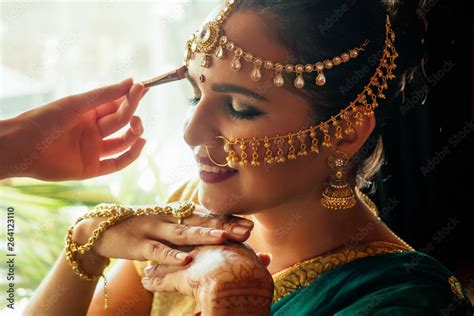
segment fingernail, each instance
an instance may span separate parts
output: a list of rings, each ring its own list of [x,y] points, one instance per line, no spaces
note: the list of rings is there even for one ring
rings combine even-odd
[[[144,270],[145,274],[149,274],[154,268],[154,266],[147,266]]]
[[[224,233],[224,231],[220,230],[213,229],[210,231],[210,235],[216,237],[221,237]]]
[[[185,260],[183,259],[187,258],[188,254],[187,253],[179,252],[178,252],[175,257],[179,260]]]
[[[122,84],[123,84],[130,81],[134,81],[133,80],[132,77],[128,78],[124,80],[121,82],[119,83]]]
[[[145,277],[141,279],[142,284],[145,284],[149,282],[150,280],[150,278],[149,277]]]
[[[254,223],[252,221],[244,219],[242,219],[237,222],[237,224],[238,224],[245,227],[253,227]]]
[[[143,127],[139,124],[139,120],[135,117],[132,117],[131,122],[131,128],[134,133],[140,135],[143,133]]]
[[[244,235],[250,230],[246,227],[237,226],[232,229],[233,234],[234,233],[235,233],[239,235]]]

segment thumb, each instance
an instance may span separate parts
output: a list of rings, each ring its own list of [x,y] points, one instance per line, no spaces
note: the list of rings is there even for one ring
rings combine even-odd
[[[133,84],[133,80],[129,78],[117,84],[106,86],[82,93],[66,97],[58,101],[58,105],[66,116],[66,120],[72,120],[79,119],[82,115],[95,108],[107,102],[113,101],[127,94]]]

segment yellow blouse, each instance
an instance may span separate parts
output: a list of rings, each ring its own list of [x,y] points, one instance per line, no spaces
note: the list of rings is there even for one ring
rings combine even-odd
[[[348,248],[346,247],[332,251],[316,257],[296,264],[273,275],[275,287],[273,302],[275,302],[299,288],[306,286],[316,279],[323,273],[356,259],[369,256],[413,250],[413,249],[386,242],[369,242],[358,246]],[[192,298],[183,295],[179,293],[154,293],[150,316],[172,316],[191,315],[200,310],[199,304]],[[192,200],[198,204],[198,179],[187,182],[171,195],[167,203],[184,200]],[[134,263],[140,277],[144,276],[143,270],[150,262],[145,262],[135,261]]]

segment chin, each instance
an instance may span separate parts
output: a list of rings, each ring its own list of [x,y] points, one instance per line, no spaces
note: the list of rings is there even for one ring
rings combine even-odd
[[[212,212],[223,215],[241,215],[248,214],[243,206],[245,204],[243,200],[242,196],[236,193],[232,189],[232,193],[226,193],[224,188],[217,185],[210,186],[204,183],[200,182],[198,193],[199,203],[201,205]]]

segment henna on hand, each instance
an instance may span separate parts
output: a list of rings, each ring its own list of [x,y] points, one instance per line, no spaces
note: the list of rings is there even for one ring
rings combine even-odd
[[[175,268],[165,265],[160,265],[155,268],[149,268],[145,271],[147,276],[141,281],[146,289],[157,292],[178,292],[193,297],[200,303],[203,315],[269,315],[273,296],[273,280],[271,275],[257,255],[250,249],[241,244],[229,243],[225,245],[207,246],[200,246],[191,251],[194,260],[186,266]]]

